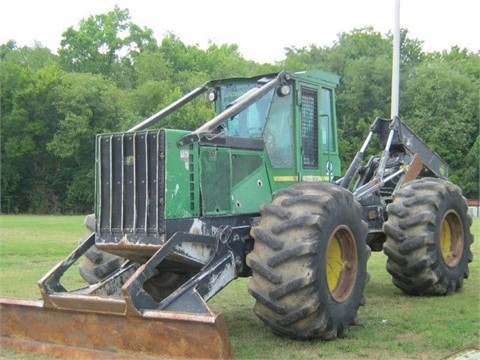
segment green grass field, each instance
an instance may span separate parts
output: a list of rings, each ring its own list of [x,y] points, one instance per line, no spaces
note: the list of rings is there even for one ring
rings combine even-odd
[[[465,282],[462,290],[453,295],[444,297],[414,297],[406,295],[392,285],[390,276],[385,269],[386,257],[381,253],[373,253],[368,264],[371,279],[366,288],[367,304],[359,310],[359,324],[351,327],[347,338],[330,341],[296,341],[277,337],[268,332],[252,312],[253,300],[247,293],[248,279],[240,279],[233,282],[210,301],[210,305],[216,312],[224,312],[236,359],[408,359],[439,359],[468,347],[480,347],[480,261],[480,219],[476,218],[471,229],[477,241],[471,246],[475,259],[470,265],[470,277]],[[0,296],[35,299],[41,297],[36,282],[57,263],[66,257],[86,233],[82,216],[0,216],[1,241],[0,246]],[[51,359],[45,356],[21,353],[1,348],[0,359]],[[73,286],[82,284],[74,268],[68,280]]]

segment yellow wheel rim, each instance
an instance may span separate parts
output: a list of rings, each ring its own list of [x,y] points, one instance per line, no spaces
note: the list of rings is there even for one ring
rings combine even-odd
[[[356,277],[358,262],[355,240],[350,230],[345,226],[339,226],[333,233],[328,243],[326,253],[326,277],[328,290],[333,299],[338,302],[344,302],[350,295],[354,286]]]
[[[447,212],[443,218],[441,223],[440,236],[440,250],[444,261],[447,266],[454,267],[459,263],[463,251],[464,241],[464,236],[462,224],[459,215],[454,211],[452,210]]]

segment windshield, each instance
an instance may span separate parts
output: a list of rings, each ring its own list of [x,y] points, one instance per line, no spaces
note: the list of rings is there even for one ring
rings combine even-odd
[[[265,125],[267,116],[272,102],[272,98],[274,93],[274,89],[272,89],[259,100],[229,119],[224,125],[225,136],[234,136],[250,138],[261,138]],[[236,102],[240,101],[243,97],[247,96],[250,92],[256,89],[252,89],[243,95],[230,105],[232,105]]]

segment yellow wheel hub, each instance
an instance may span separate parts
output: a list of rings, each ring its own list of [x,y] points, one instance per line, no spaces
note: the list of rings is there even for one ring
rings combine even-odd
[[[462,224],[458,215],[455,211],[451,210],[445,214],[442,220],[441,225],[439,243],[440,241],[440,250],[444,261],[447,266],[452,267],[456,266],[459,262],[463,251],[464,241],[464,236]]]
[[[351,293],[355,283],[357,268],[358,264],[355,240],[351,231],[345,226],[339,226],[333,233],[328,243],[326,253],[326,277],[328,289],[333,299],[338,302],[342,302],[346,300]]]

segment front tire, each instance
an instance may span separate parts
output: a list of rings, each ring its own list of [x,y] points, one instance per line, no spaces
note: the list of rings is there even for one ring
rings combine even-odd
[[[346,336],[350,324],[356,320],[358,307],[365,302],[363,291],[368,278],[366,267],[369,250],[366,244],[367,225],[361,218],[362,208],[349,191],[330,183],[300,183],[275,192],[271,204],[262,206],[261,211],[262,218],[258,226],[252,228],[251,234],[255,241],[254,249],[247,257],[247,263],[252,269],[252,276],[249,286],[249,292],[256,300],[254,308],[255,313],[273,333],[281,336],[304,339],[315,338],[330,339]]]
[[[392,276],[393,284],[408,294],[417,295],[445,295],[453,293],[463,287],[463,279],[468,277],[469,273],[468,264],[473,258],[470,246],[473,241],[473,236],[470,232],[471,218],[468,214],[468,207],[459,187],[445,180],[434,178],[423,178],[406,183],[399,191],[395,193],[393,202],[387,206],[388,219],[384,224],[384,231],[387,235],[384,251],[388,258],[386,266],[387,270]]]
[[[79,266],[79,272],[82,277],[88,284],[92,285],[100,282],[101,280],[115,271],[122,265],[124,259],[118,256],[100,250],[95,246],[93,246],[87,250],[83,259]],[[95,232],[95,214],[91,214],[86,216],[84,223],[90,234],[85,238],[79,241],[82,242],[84,241],[89,237],[91,233]]]

